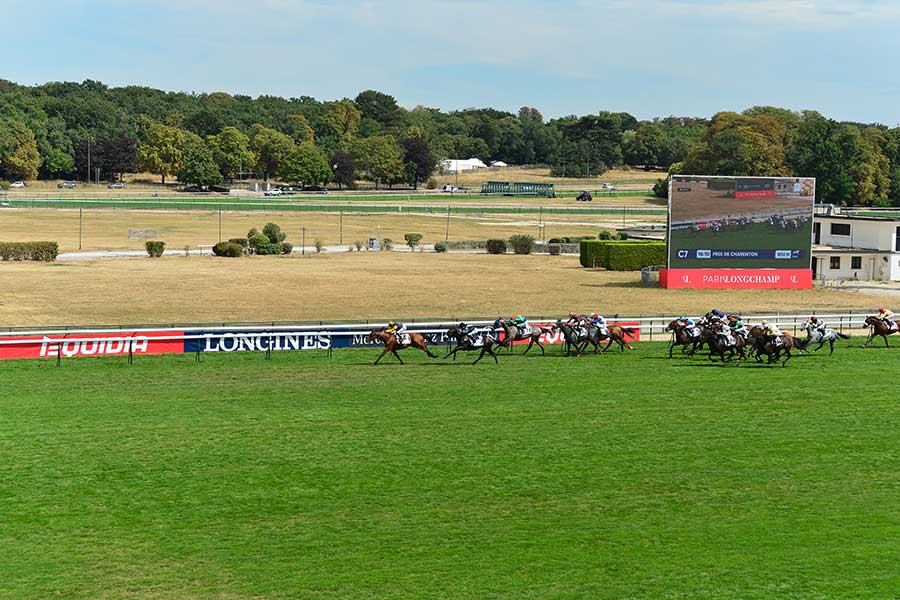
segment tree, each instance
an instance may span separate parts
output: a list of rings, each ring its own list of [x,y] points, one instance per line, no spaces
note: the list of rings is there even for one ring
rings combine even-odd
[[[96,169],[100,169],[100,174],[103,179],[111,179],[116,175],[133,172],[137,169],[137,141],[124,131],[118,134],[107,138],[90,139],[80,139],[75,148],[75,167],[78,173],[86,175],[88,180],[94,180]]]
[[[327,159],[323,151],[312,143],[304,142],[294,147],[283,162],[279,175],[283,181],[301,182],[306,185],[322,185],[331,181],[333,175]]]
[[[137,148],[137,161],[139,168],[161,176],[162,185],[165,185],[166,177],[181,170],[186,139],[184,132],[178,128],[157,123],[153,123],[146,129],[144,141]]]
[[[253,128],[250,142],[251,148],[257,158],[256,165],[257,171],[263,175],[265,182],[272,175],[279,173],[284,163],[294,146],[293,140],[289,136],[256,123]]]
[[[192,138],[186,143],[183,153],[180,167],[177,172],[178,180],[185,184],[195,184],[204,187],[221,183],[222,176],[213,158],[212,152],[207,144],[192,134]]]
[[[358,94],[354,101],[363,119],[369,119],[381,126],[376,132],[395,130],[403,125],[404,115],[403,109],[399,107],[394,97],[374,90],[367,90]]]
[[[298,143],[305,142],[313,143],[315,138],[313,129],[304,115],[300,114],[292,114],[287,117],[288,124],[286,132]]]
[[[31,180],[36,178],[41,162],[33,132],[23,122],[11,120],[2,120],[0,124],[0,178]]]
[[[816,178],[816,202],[839,204],[849,200],[854,191],[854,181],[849,169],[852,158],[858,155],[857,140],[852,134],[850,126],[826,118],[814,111],[805,111],[797,131],[789,155],[789,160],[795,172],[803,176]]]
[[[349,100],[334,101],[325,103],[325,111],[320,120],[319,127],[316,132],[318,138],[330,138],[334,143],[350,141],[354,138],[360,125],[361,115],[356,106]]]
[[[376,187],[384,183],[391,183],[398,180],[404,175],[403,154],[395,139],[391,136],[376,136],[356,141],[354,148],[354,158],[359,170],[376,184]]]
[[[207,137],[213,159],[224,178],[233,179],[239,176],[243,169],[253,168],[257,161],[257,157],[250,149],[250,138],[235,127],[224,127],[219,134]]]
[[[786,161],[787,146],[787,129],[783,122],[770,115],[761,115],[750,117],[731,112],[720,112],[714,116],[701,141],[689,150],[684,167],[687,172],[715,175],[758,176],[791,176],[793,171]]]
[[[437,167],[437,161],[431,151],[428,144],[420,137],[410,137],[400,141],[400,145],[403,150],[403,159],[405,167],[405,172],[407,176],[407,182],[417,189],[418,183],[427,181]]]
[[[334,153],[329,161],[333,171],[333,181],[340,186],[351,188],[355,185],[355,162],[353,154],[350,152],[339,150]]]
[[[75,162],[73,157],[69,154],[58,149],[52,149],[45,156],[43,160],[42,169],[46,174],[53,178],[63,178],[71,174],[75,171]]]
[[[423,237],[423,235],[418,233],[405,233],[404,238],[407,244],[412,251],[418,245]]]

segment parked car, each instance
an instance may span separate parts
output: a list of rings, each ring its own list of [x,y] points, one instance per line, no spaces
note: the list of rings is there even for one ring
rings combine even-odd
[[[616,186],[615,185],[611,183],[606,182],[601,184],[601,188],[606,191],[612,191],[616,190]]]
[[[206,191],[202,187],[198,186],[188,186],[182,189],[183,192],[196,193],[202,193]]]
[[[459,187],[449,184],[445,184],[441,189],[442,192],[454,192],[459,191]]]
[[[587,191],[583,191],[576,197],[576,201],[592,201],[592,195]]]
[[[303,192],[308,193],[312,193],[327,194],[328,190],[322,186],[304,186],[302,189]]]
[[[122,182],[115,182],[110,184],[106,187],[109,189],[125,189],[126,185]]]
[[[10,184],[10,188],[16,189],[18,188],[22,188],[26,187],[26,184],[22,181],[16,181]]]
[[[77,186],[76,182],[72,181],[66,181],[58,184],[57,187],[60,189],[75,189]]]
[[[274,188],[268,190],[264,192],[264,196],[279,196],[283,195],[282,189]]]

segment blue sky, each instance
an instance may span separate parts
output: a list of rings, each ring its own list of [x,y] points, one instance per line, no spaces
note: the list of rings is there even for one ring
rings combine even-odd
[[[756,104],[815,109],[837,119],[900,124],[900,71],[894,61],[900,54],[900,2],[815,0],[712,1],[708,0],[492,1],[395,2],[280,0],[0,0],[5,24],[0,43],[0,77],[28,85],[47,81],[97,79],[114,86],[136,84],[171,90],[315,97],[322,100],[354,96],[363,89],[376,89],[394,95],[403,106],[427,105],[448,110],[478,105],[514,110],[523,105],[537,106],[548,117],[621,109],[641,118],[671,115],[708,116],[719,110],[740,110]]]

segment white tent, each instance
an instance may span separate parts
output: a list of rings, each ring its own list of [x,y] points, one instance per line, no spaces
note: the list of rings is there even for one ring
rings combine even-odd
[[[478,158],[472,158],[468,159],[448,159],[441,161],[441,166],[444,171],[453,172],[472,171],[487,168],[487,165]]]
[[[506,163],[498,160],[499,161],[494,161],[490,163],[492,168],[493,167],[500,168],[510,166]]]

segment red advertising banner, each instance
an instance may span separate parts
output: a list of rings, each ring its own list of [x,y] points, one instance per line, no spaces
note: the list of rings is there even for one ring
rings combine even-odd
[[[659,277],[660,287],[669,288],[723,289],[808,289],[812,287],[812,269],[661,269]]]
[[[55,358],[58,354],[63,358],[90,356],[127,355],[130,351],[135,354],[151,354],[182,353],[184,349],[184,341],[180,339],[164,340],[156,340],[157,337],[181,336],[184,332],[176,331],[164,332],[111,332],[107,334],[82,334],[24,337],[10,337],[0,338],[0,359],[45,358]],[[1,343],[14,341],[18,343]]]
[[[618,322],[608,321],[608,325],[617,325],[632,331],[631,336],[627,332],[625,337],[627,341],[640,341],[640,322]],[[539,338],[540,344],[564,344],[565,340],[561,331],[556,330],[551,333],[542,333]],[[536,328],[540,327],[549,328],[554,324],[551,323],[531,323],[532,328]],[[519,340],[512,342],[513,345],[528,344],[529,340]],[[505,334],[501,331],[498,338],[502,341]]]
[[[734,195],[735,199],[764,198],[776,198],[776,193],[774,189],[770,189],[768,190],[748,190],[740,191],[742,190],[735,191]]]

